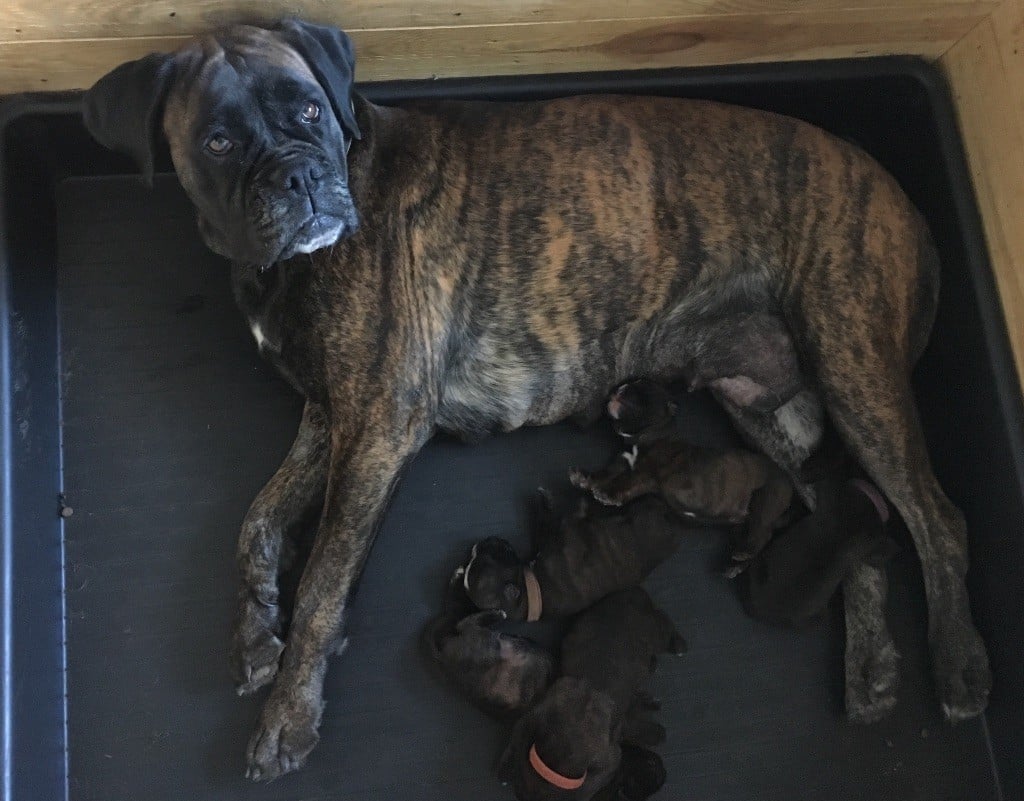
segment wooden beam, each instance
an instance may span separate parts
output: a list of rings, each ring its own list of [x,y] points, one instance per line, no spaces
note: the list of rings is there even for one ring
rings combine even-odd
[[[986,8],[974,3],[937,2],[928,6],[893,4],[883,8],[692,17],[679,17],[413,28],[350,30],[359,52],[358,79],[365,80],[627,69],[911,53],[936,58],[986,17]],[[84,88],[117,64],[156,50],[172,50],[189,37],[181,36],[70,39],[0,44],[0,92]]]
[[[984,21],[947,52],[940,60],[951,86],[965,148],[1010,338],[1019,378],[1024,384],[1024,77],[1020,49],[1021,26],[1004,24],[1010,18],[1023,19],[1021,0],[1010,0],[998,15]]]
[[[308,0],[187,0],[8,0],[0,6],[0,42],[186,35],[205,31],[225,23],[245,19],[268,22],[289,14],[354,30],[597,21],[816,13],[841,17],[853,10],[898,9],[903,16],[924,20],[936,6],[971,8],[976,13],[988,13],[998,6],[999,0],[870,0],[855,3],[850,0],[628,0],[416,0],[346,0],[339,2]]]

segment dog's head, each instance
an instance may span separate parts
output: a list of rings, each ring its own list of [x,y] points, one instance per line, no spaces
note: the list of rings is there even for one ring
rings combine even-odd
[[[500,610],[505,612],[509,620],[523,620],[527,615],[523,563],[509,541],[493,536],[474,545],[463,575],[464,587],[472,603],[480,610]]]
[[[85,95],[85,125],[101,144],[132,156],[150,181],[160,138],[166,138],[178,178],[197,209],[201,236],[211,249],[235,261],[265,265],[330,245],[358,230],[358,217],[349,188],[347,150],[361,135],[353,103],[354,52],[348,36],[339,30],[288,19],[272,29],[238,25],[194,40],[175,53],[151,55],[120,66],[99,80]]]
[[[658,431],[671,426],[677,411],[677,406],[667,389],[656,382],[646,379],[640,379],[625,383],[616,388],[607,403],[607,412],[612,421],[616,433],[626,439],[635,439],[648,432]]]
[[[516,796],[520,801],[585,801],[607,786],[618,769],[622,754],[619,743],[621,726],[617,719],[613,700],[581,679],[564,677],[554,683],[537,706],[519,720],[513,730],[509,744],[499,761],[498,772],[502,779],[511,782]]]

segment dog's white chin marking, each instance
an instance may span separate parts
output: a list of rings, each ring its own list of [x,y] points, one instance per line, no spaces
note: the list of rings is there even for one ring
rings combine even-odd
[[[627,462],[631,470],[635,470],[635,466],[638,455],[638,446],[634,445],[630,451],[624,451],[621,455]]]
[[[473,546],[471,553],[471,558],[469,562],[465,567],[463,574],[463,584],[467,593],[470,592],[469,577],[471,568],[477,556],[478,543]]]
[[[339,238],[342,228],[342,223],[339,222],[327,230],[320,233],[311,239],[304,241],[297,242],[295,245],[295,252],[305,254],[311,253],[319,249],[335,244]]]

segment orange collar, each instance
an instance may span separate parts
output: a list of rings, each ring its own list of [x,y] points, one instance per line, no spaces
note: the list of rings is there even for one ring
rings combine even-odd
[[[587,775],[586,770],[581,777],[575,779],[566,777],[549,768],[540,757],[535,744],[530,747],[529,756],[530,764],[539,776],[556,788],[569,791],[579,789],[585,782]]]
[[[539,583],[534,571],[531,566],[524,567],[524,581],[526,589],[527,599],[527,622],[535,622],[540,619],[543,609],[543,604],[541,590]]]

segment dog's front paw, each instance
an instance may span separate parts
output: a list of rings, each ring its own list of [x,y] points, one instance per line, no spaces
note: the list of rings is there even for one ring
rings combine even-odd
[[[848,649],[846,656],[846,707],[848,718],[853,722],[867,724],[879,721],[893,709],[896,703],[899,678],[898,665],[899,655],[892,640],[880,642],[874,641],[869,645]]]
[[[987,655],[984,645],[976,630],[972,627],[962,630],[959,637],[942,639],[933,650],[933,661],[936,686],[943,712],[947,720],[954,723],[978,716],[985,710],[992,684],[992,678]]]
[[[270,683],[277,674],[280,657],[285,645],[273,632],[265,631],[253,642],[244,644],[236,643],[232,652],[232,661],[233,675],[236,685],[236,692],[240,695],[249,694]]]
[[[279,660],[284,645],[277,635],[280,627],[279,612],[277,604],[262,604],[243,591],[240,603],[237,623],[232,637],[231,654],[231,672],[239,695],[251,693],[271,682],[277,673]]]
[[[318,732],[323,706],[318,694],[311,694],[310,698],[286,690],[279,693],[275,690],[268,699],[248,746],[248,765],[246,777],[254,781],[270,781],[302,767],[307,757],[319,741]]]

